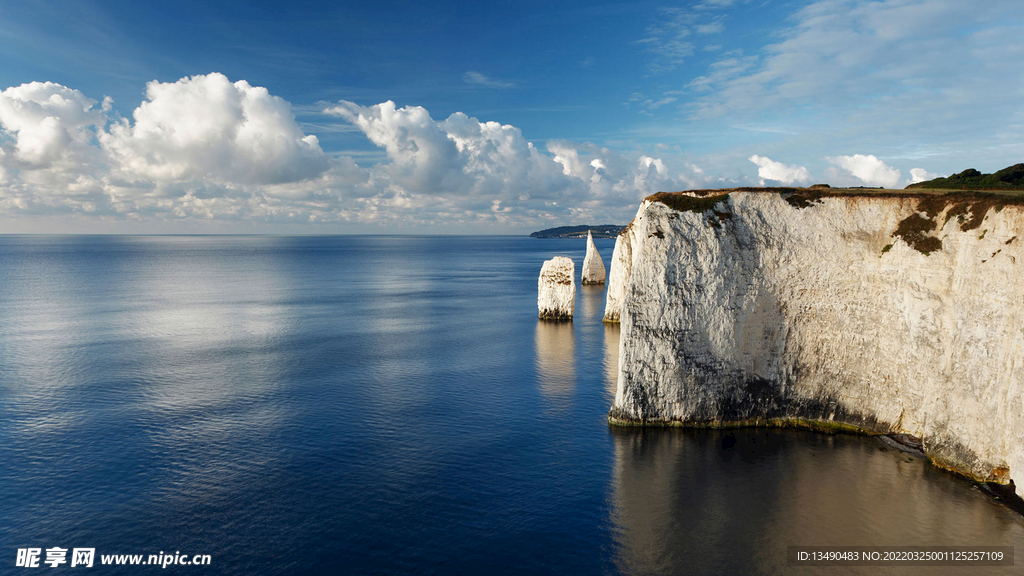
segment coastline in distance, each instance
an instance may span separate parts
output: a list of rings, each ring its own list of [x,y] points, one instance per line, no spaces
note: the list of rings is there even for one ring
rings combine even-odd
[[[531,233],[529,237],[538,238],[585,238],[589,230],[594,238],[615,238],[623,230],[624,226],[606,224],[604,225],[588,225],[566,226],[551,228]]]

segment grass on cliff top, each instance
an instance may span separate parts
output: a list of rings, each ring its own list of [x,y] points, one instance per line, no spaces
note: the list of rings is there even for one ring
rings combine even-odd
[[[713,207],[734,192],[770,194],[778,194],[796,208],[806,208],[825,198],[860,197],[889,198],[918,198],[922,200],[919,210],[929,213],[932,218],[949,204],[964,204],[967,209],[980,204],[1000,208],[1009,205],[1024,206],[1024,190],[958,190],[919,188],[907,189],[863,188],[831,188],[824,184],[808,188],[778,187],[746,187],[723,189],[707,189],[678,192],[659,192],[650,196],[644,200],[661,203],[678,211],[701,212]],[[957,214],[965,213],[961,209]]]
[[[703,212],[713,208],[734,192],[778,194],[792,206],[801,209],[816,205],[822,198],[863,197],[886,198],[919,198],[916,212],[900,222],[892,234],[893,238],[900,238],[913,248],[926,255],[941,249],[941,240],[931,234],[946,225],[950,219],[956,218],[961,230],[965,232],[979,228],[987,213],[993,209],[997,212],[1009,205],[1024,206],[1024,190],[978,190],[968,189],[956,190],[915,187],[906,189],[858,188],[832,188],[825,185],[816,185],[810,188],[794,188],[790,187],[764,188],[749,187],[725,189],[708,189],[671,193],[661,192],[647,197],[646,200],[661,203],[677,211]],[[945,211],[945,220],[940,223],[936,218]]]
[[[860,187],[854,188],[835,188],[824,185],[818,185],[807,188],[791,187],[747,187],[691,190],[676,192],[661,192],[648,196],[645,200],[665,203],[673,197],[683,196],[710,197],[725,196],[734,192],[777,194],[787,197],[794,194],[805,198],[814,199],[833,197],[923,197],[928,196],[966,194],[973,196],[996,196],[1005,199],[1005,204],[1024,205],[1024,190],[971,188],[959,189],[921,187],[915,184],[913,188],[901,189],[871,188]]]
[[[728,198],[728,191],[722,191],[723,193],[715,195],[705,195],[695,196],[684,193],[672,193],[660,192],[645,198],[649,201],[661,203],[677,211],[684,212],[684,211],[699,212],[715,208],[713,207]]]

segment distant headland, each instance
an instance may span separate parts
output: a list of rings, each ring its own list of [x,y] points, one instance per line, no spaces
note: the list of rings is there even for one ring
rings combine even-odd
[[[586,238],[588,230],[594,238],[616,238],[625,226],[611,225],[605,225],[588,225],[566,226],[551,228],[531,233],[529,237],[538,238]]]

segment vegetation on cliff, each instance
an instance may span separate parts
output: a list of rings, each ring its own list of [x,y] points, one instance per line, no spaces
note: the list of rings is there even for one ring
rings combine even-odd
[[[949,192],[947,193],[923,196],[917,207],[918,211],[900,222],[892,236],[901,238],[911,247],[927,255],[942,248],[942,241],[932,234],[943,227],[951,220],[955,218],[962,232],[979,229],[987,213],[991,210],[1000,211],[1006,204],[1019,205],[1024,203],[1024,197],[980,192]],[[937,218],[945,211],[944,218],[940,223]]]
[[[1003,169],[991,174],[983,174],[975,169],[968,169],[948,177],[942,177],[909,185],[907,189],[923,188],[930,189],[979,190],[1024,190],[1024,162]]]
[[[962,232],[978,229],[990,210],[1001,211],[1005,205],[1024,206],[1024,195],[1010,188],[994,189],[985,191],[918,188],[913,190],[900,190],[857,188],[832,188],[826,185],[816,185],[810,188],[744,188],[699,190],[671,193],[661,192],[647,197],[648,201],[661,203],[679,212],[687,211],[701,213],[714,209],[708,224],[717,228],[722,218],[728,218],[729,214],[715,210],[715,206],[727,199],[730,193],[739,192],[779,194],[788,204],[799,209],[809,208],[828,198],[870,197],[875,198],[918,198],[917,211],[902,220],[892,234],[894,239],[899,238],[911,247],[926,255],[942,249],[942,240],[935,234],[954,218]],[[1008,185],[1019,178],[1024,191],[1024,163],[984,177],[1000,178]],[[888,253],[894,245],[890,243],[882,249],[882,253]],[[961,175],[956,175],[946,180],[951,180]]]
[[[682,211],[701,212],[714,208],[714,206],[728,198],[728,190],[717,191],[722,193],[715,195],[691,195],[685,194],[660,192],[646,198],[647,200],[661,203],[677,211],[684,212]],[[694,191],[697,194],[704,191]]]

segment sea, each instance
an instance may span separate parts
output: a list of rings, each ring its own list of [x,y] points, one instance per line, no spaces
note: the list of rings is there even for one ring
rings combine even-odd
[[[968,481],[874,438],[781,430],[694,431],[610,428],[606,417],[615,392],[619,328],[602,324],[606,287],[577,285],[574,322],[552,323],[537,320],[537,278],[543,260],[569,255],[581,270],[586,241],[516,237],[366,236],[0,236],[0,574],[229,574],[233,575],[376,574],[457,575],[588,574],[1020,574],[1022,556],[1015,567],[797,567],[786,564],[789,546],[1012,546],[1024,556],[1024,518]],[[609,268],[613,240],[595,240]],[[40,568],[24,568],[33,548]],[[83,564],[91,548],[94,566]]]

